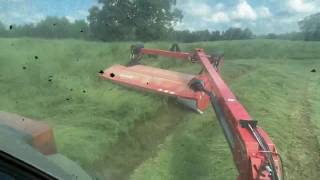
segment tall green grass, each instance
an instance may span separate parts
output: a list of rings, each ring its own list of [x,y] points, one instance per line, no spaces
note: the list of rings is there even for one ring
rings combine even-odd
[[[63,153],[84,165],[92,163],[103,155],[110,145],[116,141],[121,134],[125,134],[133,127],[136,122],[151,118],[163,104],[162,99],[153,95],[135,92],[129,90],[99,79],[97,75],[98,72],[114,63],[122,63],[127,61],[129,49],[129,43],[110,44],[98,43],[88,43],[74,40],[60,41],[35,40],[31,39],[1,39],[0,44],[2,51],[0,55],[0,86],[1,100],[0,105],[1,109],[25,115],[48,122],[54,127],[58,147]]]
[[[116,85],[97,77],[97,72],[114,64],[125,64],[128,60],[130,43],[104,43],[73,40],[48,40],[24,38],[20,39],[0,39],[0,109],[27,116],[47,122],[53,127],[59,151],[80,164],[94,177],[105,179],[178,179],[235,179],[237,173],[232,161],[232,157],[219,126],[211,109],[200,115],[194,113],[167,99],[150,93],[140,92]],[[225,60],[222,75],[231,88],[250,113],[269,134],[283,156],[287,179],[317,179],[319,175],[319,152],[320,125],[319,100],[320,43],[265,40],[203,42],[188,44],[181,44],[182,49],[188,51],[198,47],[204,48],[208,52],[224,52]],[[143,62],[153,66],[191,73],[197,73],[200,69],[197,65],[168,59],[147,57]],[[147,43],[146,47],[169,49],[170,43],[164,42]],[[316,73],[309,72],[313,68],[318,69]]]

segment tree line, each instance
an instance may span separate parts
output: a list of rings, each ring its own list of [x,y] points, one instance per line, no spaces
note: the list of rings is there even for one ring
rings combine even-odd
[[[250,29],[230,28],[224,31],[216,31],[203,30],[199,31],[179,30],[174,30],[174,25],[183,19],[182,11],[175,7],[176,0],[163,0],[159,1],[149,0],[98,0],[100,7],[94,6],[89,9],[89,14],[86,20],[78,20],[71,22],[66,18],[52,17],[48,17],[38,23],[21,25],[11,25],[7,27],[0,21],[0,36],[7,37],[29,37],[52,38],[81,38],[106,41],[150,41],[165,40],[181,42],[209,41],[224,40],[231,40],[257,38],[276,39],[303,40],[320,40],[320,13],[309,16],[298,22],[301,32],[281,34],[269,34],[261,36],[255,36]]]
[[[315,41],[320,41],[320,13],[316,13],[306,17],[298,22],[298,25],[300,29],[300,32],[292,32],[280,34],[271,33],[269,34],[260,36],[260,38],[271,39],[275,39],[292,40],[296,40]]]
[[[171,34],[171,39],[175,40],[179,42],[186,42],[207,41],[228,40],[235,40],[250,39],[254,37],[254,35],[250,29],[246,28],[245,29],[239,28],[232,28],[232,27],[224,31],[217,31],[219,30],[213,31],[206,30],[194,31],[185,30],[181,31],[173,31]]]
[[[0,36],[11,37],[30,37],[53,38],[81,38],[106,41],[144,41],[165,40],[181,42],[210,41],[221,40],[244,39],[252,38],[253,34],[249,29],[231,28],[225,31],[211,31],[207,30],[195,31],[184,30],[180,31],[174,30],[174,24],[182,20],[183,16],[181,10],[175,8],[176,0],[164,0],[160,1],[148,0],[99,0],[100,7],[94,6],[89,9],[88,23],[83,20],[78,20],[74,22],[69,22],[67,18],[49,17],[35,24],[11,25],[9,29],[0,23]]]
[[[87,23],[83,20],[77,20],[72,23],[67,19],[63,17],[64,18],[52,17],[48,17],[38,23],[34,24],[14,25],[9,25],[9,27],[5,27],[5,25],[0,22],[0,36],[5,37],[29,37],[50,38],[87,38],[89,31],[89,27]]]
[[[14,25],[7,27],[2,23],[0,21],[0,37],[27,37],[50,38],[65,38],[86,39],[90,39],[108,41],[122,41],[120,40],[137,41],[161,40],[183,42],[190,43],[188,42],[206,41],[229,40],[249,39],[254,37],[254,36],[250,29],[230,28],[225,31],[217,31],[201,30],[197,31],[181,30],[177,30],[169,29],[158,38],[152,38],[148,36],[144,36],[141,38],[133,36],[129,37],[117,38],[111,34],[105,35],[109,37],[103,37],[100,33],[93,33],[88,24],[83,20],[77,20],[73,23],[68,21],[68,19],[64,18],[52,17],[48,17],[36,24]],[[96,37],[97,35],[102,37]]]

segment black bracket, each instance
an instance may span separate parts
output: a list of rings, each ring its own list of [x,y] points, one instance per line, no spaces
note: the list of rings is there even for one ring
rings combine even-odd
[[[197,91],[204,91],[204,82],[201,80],[196,78],[192,78],[194,79],[190,80],[188,84],[191,89],[196,92]]]
[[[128,65],[126,66],[133,66],[139,64],[139,61],[142,59],[143,55],[141,53],[141,49],[145,47],[144,46],[143,44],[135,44],[137,45],[132,45],[130,51],[130,62],[126,64]]]
[[[170,51],[179,52],[181,52],[180,48],[178,44],[179,43],[173,43],[170,49]]]

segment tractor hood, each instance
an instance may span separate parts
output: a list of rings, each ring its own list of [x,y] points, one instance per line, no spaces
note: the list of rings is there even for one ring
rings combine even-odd
[[[19,127],[7,123],[8,118],[10,119],[10,123],[12,123],[16,120],[22,120],[22,117],[12,114],[4,112],[0,112],[0,151],[2,156],[9,156],[22,162],[29,167],[31,167],[34,171],[41,172],[47,175],[56,179],[67,180],[77,179],[84,180],[91,179],[81,168],[81,167],[74,162],[67,158],[55,152],[55,145],[49,144],[50,148],[54,147],[52,153],[47,153],[46,155],[38,149],[34,139],[35,139],[34,134],[30,134],[30,132],[26,131],[27,127],[21,124]],[[42,135],[42,141],[46,142],[44,137]],[[6,121],[2,118],[7,117]],[[14,119],[18,117],[20,119]],[[37,123],[36,121],[31,123]],[[27,118],[23,118],[27,120]]]

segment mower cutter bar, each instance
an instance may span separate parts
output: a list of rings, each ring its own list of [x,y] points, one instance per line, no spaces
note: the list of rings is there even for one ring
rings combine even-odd
[[[209,104],[209,97],[205,93],[201,92],[195,92],[189,88],[188,84],[192,79],[197,77],[206,81],[206,78],[202,76],[197,76],[176,72],[141,65],[137,65],[128,67],[120,65],[113,65],[113,66],[103,71],[103,72],[100,76],[107,79],[117,83],[140,89],[150,91],[169,96],[177,97],[180,100],[178,101],[183,103],[189,107],[201,113],[206,109]]]

